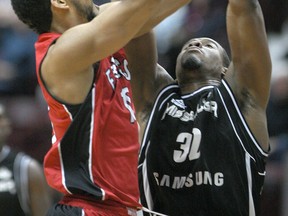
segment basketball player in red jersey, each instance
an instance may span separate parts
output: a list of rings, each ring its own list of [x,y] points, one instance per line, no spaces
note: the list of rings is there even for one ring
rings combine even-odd
[[[46,178],[50,186],[64,194],[64,198],[49,210],[48,215],[101,215],[105,216],[112,215],[136,215],[136,211],[140,207],[137,174],[137,167],[139,146],[138,137],[138,126],[135,116],[130,84],[131,78],[125,53],[122,48],[133,38],[145,33],[167,16],[183,5],[189,2],[188,0],[128,0],[108,3],[101,6],[94,5],[91,0],[12,0],[12,6],[19,19],[40,35],[35,45],[36,51],[36,69],[39,83],[48,106],[48,112],[53,130],[52,147],[45,156],[44,167]]]

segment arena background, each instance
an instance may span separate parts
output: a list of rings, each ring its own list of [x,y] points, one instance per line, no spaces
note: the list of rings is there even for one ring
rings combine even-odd
[[[50,145],[51,133],[51,127],[47,115],[47,109],[38,86],[35,73],[34,45],[37,35],[20,23],[11,9],[10,0],[0,0],[0,101],[6,105],[13,124],[13,133],[9,141],[9,145],[32,156],[42,163],[44,156]],[[288,0],[259,0],[263,9],[273,64],[271,88],[271,95],[267,112],[272,152],[267,162],[267,171],[262,200],[261,216],[288,216],[288,210],[288,85]],[[194,1],[160,24],[155,30],[158,43],[159,61],[174,77],[175,60],[178,52],[182,45],[188,38],[202,36],[211,37],[222,44],[226,50],[229,50],[226,34],[225,12],[227,0],[192,0]],[[106,3],[105,0],[100,1],[94,0],[98,4]]]

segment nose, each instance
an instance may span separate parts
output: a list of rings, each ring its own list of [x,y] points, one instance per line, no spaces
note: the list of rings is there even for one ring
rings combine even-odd
[[[189,44],[190,48],[191,46],[202,47],[202,45],[201,41],[197,40],[193,41]]]

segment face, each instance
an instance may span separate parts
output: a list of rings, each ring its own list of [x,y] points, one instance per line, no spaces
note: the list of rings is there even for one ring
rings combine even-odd
[[[98,6],[94,5],[93,1],[89,0],[71,0],[71,2],[77,10],[78,14],[86,21],[90,21],[94,18],[96,17],[98,9],[97,11],[96,7]]]
[[[189,82],[189,78],[197,79],[198,78],[202,80],[206,78],[210,79],[214,77],[218,79],[221,77],[221,73],[223,65],[222,54],[223,56],[223,48],[215,41],[209,38],[195,38],[197,39],[192,39],[185,44],[182,49],[178,56],[177,60],[176,69],[176,74],[178,82],[187,81]]]
[[[9,119],[6,114],[5,109],[3,105],[0,105],[0,148],[2,148],[3,144],[5,144],[6,141],[8,137],[11,133],[11,123]]]

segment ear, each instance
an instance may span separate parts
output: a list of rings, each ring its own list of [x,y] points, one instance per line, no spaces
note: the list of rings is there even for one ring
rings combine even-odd
[[[66,0],[51,0],[51,5],[57,8],[67,8],[70,6],[68,5]]]

